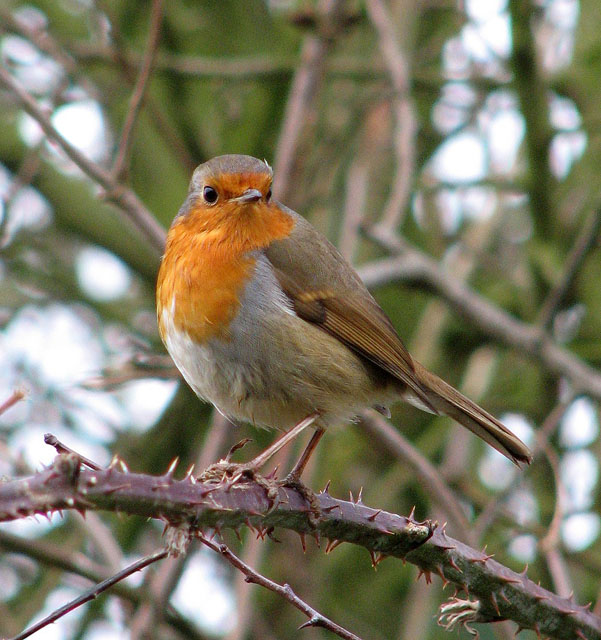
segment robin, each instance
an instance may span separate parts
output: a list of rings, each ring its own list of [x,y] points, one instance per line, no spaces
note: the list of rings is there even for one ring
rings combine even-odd
[[[272,199],[272,171],[267,163],[246,155],[223,155],[200,165],[194,172],[187,197],[169,230],[157,282],[157,310],[160,335],[177,367],[198,396],[214,405],[226,417],[272,428],[291,429],[274,447],[279,447],[311,423],[315,430],[310,442],[288,479],[296,481],[327,426],[350,419],[366,406],[381,409],[401,399],[431,413],[450,416],[515,463],[532,461],[529,449],[499,421],[411,357],[392,324],[353,269],[330,242],[300,215]],[[255,471],[267,458],[260,456],[243,468]]]

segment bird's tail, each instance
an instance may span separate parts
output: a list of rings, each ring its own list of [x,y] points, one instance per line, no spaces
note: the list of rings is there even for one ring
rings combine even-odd
[[[498,420],[437,376],[426,369],[414,360],[415,373],[422,386],[431,405],[439,413],[450,417],[477,435],[516,464],[521,462],[530,463],[533,455],[525,444]]]

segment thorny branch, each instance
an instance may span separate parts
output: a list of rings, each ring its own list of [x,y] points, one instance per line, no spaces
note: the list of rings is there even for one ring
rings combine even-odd
[[[472,603],[477,601],[476,611],[471,607],[469,622],[491,622],[507,619],[514,620],[520,627],[533,629],[543,635],[559,639],[601,640],[601,620],[583,607],[543,589],[528,579],[525,572],[515,573],[486,555],[446,535],[444,528],[367,507],[361,501],[349,502],[333,498],[325,490],[317,496],[322,515],[314,527],[311,523],[311,515],[302,496],[294,490],[280,487],[275,503],[270,502],[263,487],[254,481],[242,481],[228,487],[221,484],[199,483],[189,472],[183,480],[175,480],[172,469],[166,475],[154,476],[128,473],[124,465],[116,461],[106,470],[97,471],[82,469],[76,455],[60,455],[51,467],[30,477],[6,482],[0,485],[0,522],[66,509],[87,510],[106,510],[161,519],[169,525],[191,527],[199,530],[253,527],[261,537],[269,536],[276,526],[315,536],[318,541],[327,537],[326,553],[342,542],[348,542],[365,547],[371,555],[374,566],[386,556],[397,557],[417,565],[428,581],[434,572],[446,583],[450,582],[467,593]]]

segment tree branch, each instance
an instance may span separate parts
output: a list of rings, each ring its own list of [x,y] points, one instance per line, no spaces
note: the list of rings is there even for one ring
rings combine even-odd
[[[219,544],[200,534],[200,539],[202,543],[225,558],[229,563],[244,574],[247,582],[259,585],[281,596],[295,607],[308,616],[309,620],[299,628],[320,627],[328,630],[346,640],[362,640],[357,636],[353,634],[315,610],[295,594],[289,584],[280,585],[257,572],[239,558],[224,544]]]
[[[415,282],[432,290],[488,336],[541,362],[548,370],[557,375],[566,376],[579,391],[601,400],[601,374],[568,350],[556,344],[543,328],[523,322],[479,295],[467,286],[448,275],[435,260],[405,242],[386,234],[379,234],[377,229],[372,229],[369,236],[396,255],[369,263],[358,269],[359,274],[368,287],[376,287],[394,280]]]
[[[135,193],[116,181],[111,174],[99,165],[90,160],[59,133],[53,125],[47,115],[39,106],[36,101],[4,67],[0,65],[0,84],[4,84],[12,93],[26,112],[38,123],[46,135],[57,144],[74,163],[87,175],[104,189],[106,198],[121,208],[134,224],[146,237],[159,254],[163,252],[165,239],[165,231],[151,213],[139,199]]]
[[[361,503],[338,500],[323,492],[316,496],[322,513],[315,527],[311,523],[311,514],[302,496],[293,489],[279,487],[276,502],[270,502],[262,485],[250,480],[228,486],[197,482],[191,474],[177,481],[171,472],[159,477],[130,473],[119,469],[116,461],[109,469],[97,471],[82,469],[77,455],[57,456],[51,468],[29,477],[0,484],[0,522],[66,509],[87,510],[107,510],[161,519],[172,526],[221,529],[250,526],[267,536],[276,526],[330,540],[326,552],[341,542],[348,542],[366,547],[375,565],[387,554],[416,564],[429,581],[431,572],[436,572],[445,582],[452,582],[470,596],[470,622],[491,622],[510,618],[524,628],[534,629],[543,635],[563,640],[572,640],[577,637],[587,640],[601,640],[601,620],[587,610],[538,586],[527,578],[525,572],[515,573],[486,555],[446,535],[444,528],[367,507]]]

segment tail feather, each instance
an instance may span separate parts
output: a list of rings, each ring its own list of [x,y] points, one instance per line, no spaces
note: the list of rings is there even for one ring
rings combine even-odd
[[[520,462],[530,464],[533,455],[525,444],[497,419],[437,376],[427,370],[417,362],[414,362],[416,375],[427,391],[428,398],[433,407],[441,414],[447,415],[471,431],[519,466]]]

